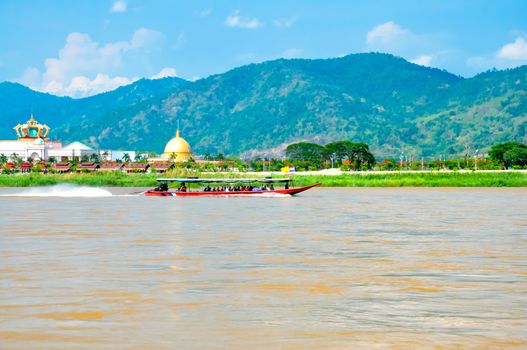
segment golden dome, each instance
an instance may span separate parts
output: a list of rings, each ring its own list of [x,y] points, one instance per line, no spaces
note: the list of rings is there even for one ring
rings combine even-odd
[[[192,156],[191,150],[190,146],[187,141],[180,137],[179,130],[177,130],[175,138],[173,138],[166,144],[164,152],[161,157],[165,159],[171,159],[177,162],[181,162],[188,161]]]

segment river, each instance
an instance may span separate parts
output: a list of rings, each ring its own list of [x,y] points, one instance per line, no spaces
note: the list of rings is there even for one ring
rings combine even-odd
[[[0,349],[359,349],[378,348],[401,349],[527,349],[527,189],[491,188],[317,188],[290,198],[159,198],[134,195],[135,189],[95,189],[61,186],[50,188],[0,189]]]

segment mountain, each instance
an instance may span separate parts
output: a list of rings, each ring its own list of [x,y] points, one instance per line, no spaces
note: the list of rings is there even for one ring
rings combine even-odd
[[[77,140],[97,148],[117,148],[162,151],[165,144],[174,134],[179,119],[182,133],[197,154],[233,154],[274,149],[289,143],[304,140],[322,143],[347,139],[367,142],[378,157],[397,157],[401,151],[418,157],[442,154],[459,155],[471,150],[486,148],[498,142],[509,141],[527,142],[527,66],[503,71],[491,71],[466,79],[441,70],[420,66],[388,54],[368,53],[329,59],[282,59],[249,65],[193,82],[175,78],[155,80],[141,80],[113,91],[82,99],[74,99],[35,92],[18,84],[0,83],[1,125],[16,125],[33,113],[37,119],[53,128],[50,135],[65,142]],[[0,129],[0,139],[13,138],[14,132],[9,127]]]

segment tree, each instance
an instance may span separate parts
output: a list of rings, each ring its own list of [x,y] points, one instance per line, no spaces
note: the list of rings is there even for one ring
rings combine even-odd
[[[7,163],[8,159],[8,158],[5,154],[1,153],[3,154],[0,154],[0,164],[4,164]]]
[[[48,158],[48,162],[51,163],[56,163],[56,158],[54,156],[51,156]]]
[[[105,161],[108,161],[109,151],[107,150],[105,150],[102,154],[104,158]]]
[[[123,160],[127,163],[131,161],[131,158],[129,154],[128,153],[124,153],[123,156]]]
[[[13,163],[16,167],[20,167],[23,161],[21,157],[20,157],[15,153],[13,153],[10,157]]]
[[[527,148],[517,147],[515,147],[505,152],[503,156],[504,162],[505,167],[516,166],[527,166]]]
[[[313,143],[303,142],[288,145],[285,151],[288,158],[294,161],[306,161],[308,164],[317,168],[320,168],[322,163],[327,159],[327,152],[326,148],[320,145]]]
[[[95,163],[100,163],[100,158],[98,154],[96,153],[92,153],[90,156],[90,160]]]
[[[366,143],[361,142],[357,143],[351,143],[351,153],[349,157],[349,160],[354,163],[354,170],[361,170],[364,165],[369,169],[373,168],[375,164],[375,159],[373,155],[369,150],[369,147]]]
[[[352,149],[352,143],[349,141],[336,141],[325,145],[326,150],[328,155],[332,160],[336,161],[338,165],[342,164],[342,161],[350,156]]]
[[[83,154],[85,155],[82,155],[81,160],[81,162],[89,162],[89,156],[87,154]]]
[[[489,158],[495,162],[502,165],[506,167],[513,165],[520,165],[513,162],[515,155],[520,155],[521,159],[521,151],[517,151],[510,153],[508,157],[508,161],[506,161],[504,157],[506,153],[514,150],[515,149],[522,149],[527,150],[527,146],[521,143],[517,142],[508,142],[492,146],[489,152]]]

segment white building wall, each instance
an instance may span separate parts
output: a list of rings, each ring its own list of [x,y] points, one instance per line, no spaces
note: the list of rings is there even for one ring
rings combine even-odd
[[[47,159],[46,154],[46,144],[36,145],[32,142],[18,141],[2,141],[0,144],[0,154],[3,154],[9,158],[9,160],[12,160],[12,155],[15,154],[21,158],[25,161],[29,157],[36,159],[40,158],[43,159]]]

